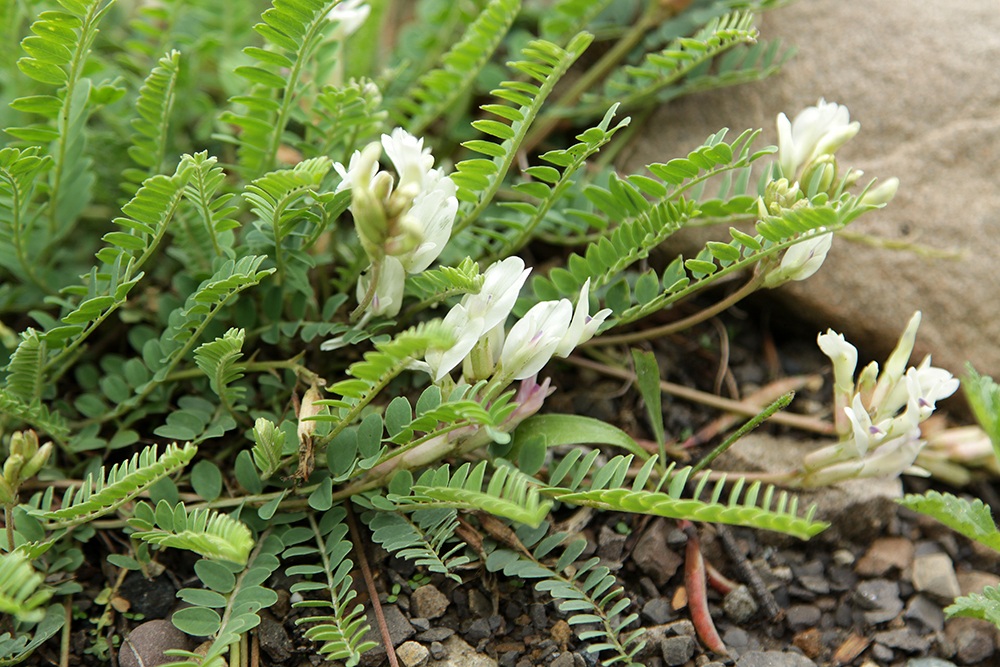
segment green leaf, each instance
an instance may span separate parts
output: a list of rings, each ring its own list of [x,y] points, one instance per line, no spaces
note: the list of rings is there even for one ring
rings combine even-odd
[[[203,607],[189,607],[178,610],[171,615],[171,621],[176,628],[189,635],[196,637],[204,637],[213,635],[220,629],[222,620],[220,616],[216,611]]]
[[[221,493],[223,484],[223,479],[222,474],[217,465],[207,460],[197,462],[192,468],[190,478],[193,490],[205,501],[210,502],[218,498]]]
[[[993,586],[988,586],[983,589],[982,594],[976,593],[956,598],[953,604],[945,608],[944,611],[948,617],[968,617],[986,620],[996,626],[1000,627],[1000,588]]]
[[[922,495],[908,494],[898,502],[911,509],[927,515],[965,536],[981,543],[1000,553],[1000,534],[997,530],[989,507],[978,498],[970,501],[950,494],[931,490]]]
[[[979,375],[970,364],[967,368],[967,373],[962,382],[963,390],[976,419],[989,436],[994,448],[995,455],[1000,459],[1000,386],[991,377]]]
[[[562,445],[595,444],[613,445],[622,448],[643,460],[651,456],[644,450],[625,432],[614,426],[593,418],[579,415],[557,414],[533,415],[520,424],[513,433],[513,445],[516,449],[519,444],[531,438],[540,437],[544,439],[546,446],[550,448]]]
[[[657,443],[662,446],[665,442],[665,438],[662,411],[661,377],[658,363],[654,352],[636,349],[632,349],[632,355],[635,366],[638,388],[642,397],[653,432]]]

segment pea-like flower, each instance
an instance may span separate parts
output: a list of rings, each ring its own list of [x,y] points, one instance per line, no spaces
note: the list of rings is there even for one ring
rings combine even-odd
[[[783,112],[777,116],[777,126],[779,150],[778,157],[782,175],[790,181],[798,181],[800,172],[815,160],[825,155],[831,155],[841,146],[856,135],[860,128],[860,123],[850,121],[850,113],[846,106],[834,103],[827,103],[822,97],[815,106],[808,107],[798,114],[791,122]]]
[[[405,275],[425,271],[439,256],[450,237],[458,206],[455,183],[441,170],[433,168],[433,157],[421,138],[415,137],[398,127],[391,134],[383,135],[380,143],[373,143],[354,153],[346,167],[339,162],[333,165],[342,179],[336,191],[350,188],[352,195],[351,210],[359,237],[371,264],[358,281],[359,303],[369,299],[368,315],[394,316],[400,311]],[[398,176],[398,184],[389,172],[378,170],[378,159],[384,149]]]
[[[497,326],[503,325],[514,306],[519,293],[531,270],[525,267],[523,260],[517,257],[511,257],[496,262],[485,270],[480,291],[475,294],[468,294],[449,311],[442,322],[456,333],[456,343],[448,350],[429,350],[425,357],[434,381],[439,381],[462,361],[479,341]]]
[[[841,441],[808,454],[792,482],[808,486],[830,484],[844,479],[898,474],[911,467],[924,444],[919,425],[931,415],[938,401],[952,395],[960,384],[947,370],[931,366],[930,357],[926,357],[918,367],[906,367],[913,348],[921,316],[918,312],[912,317],[881,372],[875,363],[866,366],[855,383],[854,375],[858,351],[839,334],[830,330],[818,337],[819,348],[834,362],[836,430]]]
[[[787,248],[783,255],[779,266],[768,272],[764,279],[764,286],[770,288],[776,287],[786,282],[805,280],[817,272],[822,265],[832,245],[833,232],[824,232],[821,227],[814,235]]]
[[[339,40],[345,39],[358,30],[370,14],[371,8],[365,0],[343,0],[326,14],[329,20],[336,23],[332,37]]]

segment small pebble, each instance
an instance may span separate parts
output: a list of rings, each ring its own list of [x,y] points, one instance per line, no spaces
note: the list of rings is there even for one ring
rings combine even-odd
[[[671,667],[677,667],[684,664],[693,657],[696,647],[696,643],[694,638],[685,635],[683,636],[668,637],[661,641],[660,646],[662,656],[665,664]]]
[[[447,657],[448,653],[443,644],[438,641],[433,641],[430,646],[430,652],[432,657],[437,661],[441,661]]]
[[[489,623],[487,619],[480,618],[473,621],[465,632],[464,635],[467,641],[476,643],[491,636],[492,634]]]
[[[427,584],[415,590],[410,597],[410,602],[413,616],[420,618],[431,619],[435,619],[443,616],[449,605],[449,599],[432,584]]]
[[[408,641],[396,648],[396,654],[401,664],[407,667],[424,667],[428,663],[430,656],[430,650],[416,641]]]
[[[648,601],[642,608],[642,616],[655,625],[661,625],[666,623],[676,616],[672,609],[669,601],[662,597],[658,597]]]
[[[631,559],[640,570],[645,574],[658,586],[662,586],[673,577],[682,563],[681,557],[670,547],[669,538],[671,532],[666,521],[658,519],[651,523],[644,533],[640,537],[631,553]]]
[[[942,610],[939,605],[931,601],[927,597],[918,594],[910,598],[904,614],[904,618],[917,621],[927,629],[939,632],[943,630],[944,626],[944,615]]]
[[[573,654],[570,652],[564,652],[560,654],[550,663],[550,667],[574,667],[575,663]]]
[[[790,628],[795,631],[817,626],[819,623],[822,615],[820,609],[812,605],[793,605],[786,611],[786,620]]]
[[[880,643],[874,643],[869,650],[870,655],[880,664],[889,664],[893,660],[894,654],[892,649]]]
[[[746,585],[740,585],[728,593],[723,600],[723,609],[726,615],[735,623],[741,624],[750,620],[758,612],[758,605],[756,601]]]
[[[751,651],[742,655],[736,662],[736,667],[816,667],[816,663],[801,654],[795,653],[788,653],[777,651]]]
[[[414,629],[419,632],[422,632],[430,629],[430,623],[429,619],[425,618],[415,617],[411,617],[409,620]]]
[[[176,661],[175,658],[164,655],[164,651],[171,649],[180,649],[191,650],[190,638],[168,621],[159,619],[142,623],[129,632],[120,648],[118,657],[120,667],[155,667]]]
[[[901,537],[885,537],[876,539],[856,565],[855,570],[859,575],[866,577],[879,577],[887,575],[894,568],[901,571],[908,567],[913,559],[914,551],[914,546],[911,541]]]
[[[891,648],[900,650],[909,653],[926,653],[930,647],[930,641],[922,636],[912,631],[910,628],[905,627],[899,629],[891,630],[875,633],[873,638],[877,642]]]
[[[883,579],[876,579],[861,582],[856,589],[853,598],[856,604],[861,608],[865,610],[864,615],[866,622],[873,625],[890,621],[898,615],[903,609],[903,603],[900,597],[898,583]]]
[[[431,628],[418,634],[415,638],[417,641],[426,642],[442,642],[456,633],[453,629],[444,627],[438,627],[434,628]]]
[[[958,662],[967,665],[974,665],[983,664],[986,660],[994,655],[996,628],[987,621],[972,618],[958,617],[949,620],[946,625],[945,632],[946,637],[953,643],[956,651],[955,656]]]
[[[499,667],[515,667],[519,657],[521,655],[521,651],[511,650],[503,653],[498,659]]]
[[[950,602],[961,593],[951,557],[943,553],[922,554],[914,558],[912,573],[912,582],[916,591],[924,593],[933,599],[944,602]]]
[[[617,532],[606,525],[602,525],[598,537],[597,555],[601,560],[603,565],[607,566],[612,570],[617,570],[622,566],[624,547],[628,536]]]

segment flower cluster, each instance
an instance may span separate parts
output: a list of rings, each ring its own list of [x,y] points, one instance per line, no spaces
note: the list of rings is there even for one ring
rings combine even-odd
[[[371,8],[364,0],[343,0],[327,14],[327,19],[336,24],[332,38],[340,40],[344,40],[359,29],[370,14]]]
[[[359,280],[357,289],[359,302],[370,304],[366,312],[370,315],[396,316],[401,306],[405,276],[425,271],[442,251],[450,236],[458,207],[455,184],[442,170],[433,168],[434,160],[429,148],[424,148],[422,140],[397,127],[388,135],[382,135],[380,144],[374,143],[353,154],[347,167],[338,162],[333,166],[342,179],[337,191],[350,188],[352,195],[351,210],[359,237],[371,264]],[[398,181],[388,171],[380,171],[378,162],[383,150],[394,167]]]
[[[911,467],[924,444],[919,425],[933,413],[937,401],[948,397],[957,390],[959,383],[948,371],[932,366],[929,355],[917,366],[907,368],[921,317],[918,311],[911,319],[881,372],[876,361],[863,368],[855,381],[855,373],[858,356],[856,348],[845,340],[843,336],[830,330],[818,337],[819,348],[832,360],[834,367],[835,426],[840,439],[837,444],[818,450],[805,458],[799,481],[804,486],[826,485],[845,479],[898,474]]]
[[[817,184],[819,191],[827,192],[837,185],[838,171],[834,153],[859,132],[860,122],[850,122],[850,113],[846,106],[827,102],[821,98],[816,105],[806,108],[791,121],[781,112],[777,118],[778,146],[778,162],[781,178],[769,183],[764,194],[758,201],[759,216],[763,219],[770,215],[779,216],[783,210],[807,205],[803,191],[804,184]],[[832,245],[832,232],[820,228],[810,233],[809,238],[789,248],[782,257],[780,265],[765,274],[764,287],[773,288],[786,282],[803,280],[814,274],[823,263]],[[874,206],[883,205],[892,199],[898,187],[898,180],[893,178],[861,195],[861,204]],[[846,177],[849,183],[855,182],[863,173],[853,169]]]
[[[464,378],[471,382],[490,377],[500,377],[503,383],[529,378],[539,372],[552,356],[567,357],[577,345],[590,339],[612,311],[604,309],[591,316],[589,312],[589,280],[583,285],[575,307],[566,299],[540,302],[527,311],[507,332],[504,324],[530,271],[519,257],[509,257],[488,267],[484,273],[482,287],[478,293],[467,295],[448,312],[443,321],[455,334],[456,343],[446,350],[430,350],[425,357],[427,368],[435,382],[440,381],[458,365],[462,364]]]

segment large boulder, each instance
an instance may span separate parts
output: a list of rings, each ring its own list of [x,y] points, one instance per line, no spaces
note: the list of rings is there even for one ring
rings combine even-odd
[[[943,259],[838,239],[821,271],[809,280],[779,289],[777,295],[817,328],[834,327],[876,359],[894,344],[914,309],[925,313],[913,361],[932,351],[935,363],[959,373],[968,359],[982,372],[1000,377],[1000,130],[1000,18],[995,0],[969,0],[965,2],[890,0],[874,3],[810,0],[772,11],[760,18],[762,37],[798,47],[798,53],[778,75],[759,83],[691,96],[671,104],[652,116],[627,165],[628,169],[682,155],[723,126],[737,133],[748,127],[765,129],[761,143],[776,143],[775,114],[784,111],[790,118],[820,97],[847,105],[862,131],[837,154],[841,165],[863,169],[868,177],[899,177],[901,184],[895,200],[883,211],[871,213],[850,227],[850,231],[960,255]],[[691,233],[675,247],[686,252],[704,236]]]

